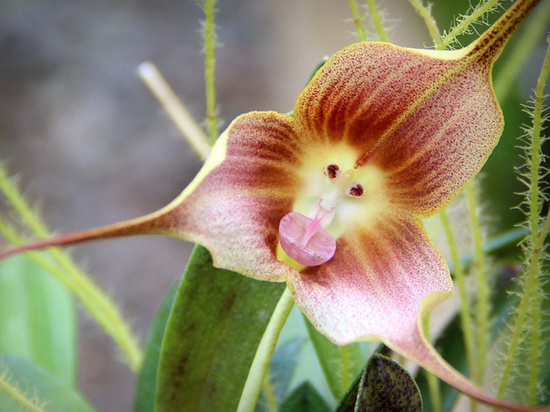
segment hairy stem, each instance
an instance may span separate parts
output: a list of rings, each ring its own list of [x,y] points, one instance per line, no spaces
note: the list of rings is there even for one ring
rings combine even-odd
[[[438,49],[446,49],[455,41],[457,37],[469,29],[469,27],[478,21],[483,16],[496,8],[494,7],[502,0],[487,0],[475,7],[472,13],[458,20],[456,25],[452,28],[448,34],[444,35],[436,47]]]
[[[426,6],[419,0],[409,0],[409,2],[415,10],[421,17],[424,21],[431,37],[433,41],[434,45],[440,44],[442,40],[435,20],[431,13],[431,5]]]
[[[128,364],[133,371],[137,371],[141,365],[142,355],[137,339],[133,334],[130,327],[124,320],[117,306],[76,264],[67,254],[57,249],[51,249],[50,252],[56,265],[48,264],[47,259],[41,258],[39,254],[29,254],[35,260],[63,282],[77,297],[101,326],[113,339],[125,354]],[[26,201],[15,185],[8,177],[4,168],[0,166],[0,188],[13,208],[25,223],[38,238],[50,238],[51,234]],[[15,231],[11,229],[4,221],[0,220],[0,231],[7,240],[15,244],[24,244],[23,238]]]
[[[537,83],[535,94],[535,100],[532,115],[532,128],[529,134],[531,146],[528,150],[529,156],[529,188],[527,196],[529,226],[531,230],[526,246],[527,260],[527,268],[519,305],[517,309],[516,321],[514,326],[500,385],[498,395],[503,396],[510,381],[514,361],[517,355],[521,338],[524,331],[527,318],[531,317],[530,331],[531,335],[529,386],[529,403],[534,404],[538,391],[539,350],[541,331],[540,319],[541,291],[540,285],[541,263],[543,256],[544,241],[550,227],[550,216],[546,217],[543,227],[539,229],[539,218],[542,202],[542,197],[540,191],[540,177],[539,172],[541,161],[542,130],[544,103],[544,88],[550,72],[550,43],[549,43],[544,62]]]
[[[377,7],[375,0],[367,0],[367,3],[372,16],[373,21],[380,41],[387,42],[388,38],[386,31],[384,27],[383,22]]]
[[[0,377],[0,392],[4,392],[8,394],[12,400],[20,406],[21,410],[32,412],[48,412],[38,403],[42,403],[36,399],[32,399],[27,396],[18,386],[13,384],[6,376],[6,374],[2,374]]]
[[[367,37],[365,29],[363,25],[363,21],[356,0],[349,0],[349,2],[351,9],[354,23],[355,23],[357,35],[358,35],[359,41],[364,42],[362,41],[367,41]]]

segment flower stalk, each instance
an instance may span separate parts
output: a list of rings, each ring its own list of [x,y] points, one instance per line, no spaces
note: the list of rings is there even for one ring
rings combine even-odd
[[[356,32],[358,36],[359,41],[363,42],[367,40],[366,30],[365,30],[362,17],[359,11],[359,8],[357,4],[357,0],[349,0],[349,2],[353,18],[353,22],[355,23],[356,27]]]
[[[437,49],[442,50],[449,48],[457,41],[457,37],[462,34],[468,32],[471,26],[478,22],[482,17],[494,10],[502,0],[485,0],[485,1],[477,5],[470,14],[461,17],[457,20],[457,24],[453,26],[449,33],[444,35],[436,46]]]
[[[285,289],[274,311],[259,345],[253,360],[239,403],[237,410],[239,412],[252,412],[254,411],[265,379],[268,371],[270,362],[274,352],[279,336],[294,305],[294,300],[289,290]]]
[[[382,18],[375,0],[367,0],[367,3],[378,35],[379,41],[387,42],[388,38],[386,30],[384,26]]]
[[[0,392],[4,392],[16,403],[22,408],[26,411],[33,412],[48,412],[42,405],[47,403],[39,400],[35,397],[31,398],[24,392],[17,385],[12,383],[5,372],[0,375]]]
[[[433,41],[434,45],[440,44],[442,40],[440,33],[437,27],[437,23],[435,19],[431,13],[431,4],[429,4],[426,7],[421,0],[409,0],[409,2],[417,13],[421,16],[425,23],[429,33]]]

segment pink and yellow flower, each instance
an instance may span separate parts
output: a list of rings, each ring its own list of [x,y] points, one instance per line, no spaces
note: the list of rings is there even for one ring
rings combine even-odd
[[[207,247],[216,265],[260,280],[286,282],[299,307],[317,329],[340,346],[359,340],[379,340],[476,399],[519,411],[525,408],[494,400],[456,372],[439,357],[421,334],[421,316],[454,293],[448,267],[425,233],[420,220],[444,208],[479,171],[497,143],[503,128],[503,118],[491,85],[491,68],[509,37],[538,0],[518,0],[499,21],[470,46],[456,51],[415,50],[384,43],[357,43],[331,56],[298,98],[292,115],[255,111],[236,118],[218,140],[200,173],[174,202],[152,215],[104,228],[60,237],[24,249],[72,243],[91,239],[148,233],[179,237]]]

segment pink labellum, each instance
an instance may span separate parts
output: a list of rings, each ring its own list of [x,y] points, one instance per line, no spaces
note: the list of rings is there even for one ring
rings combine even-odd
[[[317,266],[326,262],[332,258],[336,250],[336,240],[331,234],[322,227],[321,222],[326,215],[332,212],[320,213],[312,219],[297,212],[293,212],[289,213],[282,218],[279,225],[279,239],[282,247],[288,256],[304,266]]]

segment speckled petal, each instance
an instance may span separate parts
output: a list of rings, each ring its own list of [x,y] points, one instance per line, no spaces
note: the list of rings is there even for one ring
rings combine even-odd
[[[276,259],[279,221],[290,211],[298,189],[301,183],[297,173],[300,167],[302,148],[296,135],[291,117],[273,112],[251,112],[236,119],[218,141],[209,160],[192,184],[166,209],[175,208],[169,213],[173,221],[165,231],[205,246],[212,253],[215,265],[258,279],[276,281],[284,281],[290,271],[294,270]]]
[[[367,228],[359,226],[337,240],[337,252],[332,260],[321,266],[308,268],[299,274],[293,274],[288,282],[297,304],[319,330],[335,343],[344,344],[363,339],[397,339],[401,333],[404,338],[417,323],[423,300],[428,296],[438,296],[433,305],[452,294],[453,288],[447,266],[425,234],[419,222],[395,219],[386,215]]]
[[[387,186],[393,203],[402,205],[418,215],[425,217],[436,212],[448,204],[462,189],[467,182],[479,171],[498,142],[504,124],[501,112],[489,81],[490,71],[482,65],[469,65],[441,84],[415,108],[413,115],[395,124],[390,135],[381,143],[368,159],[368,163],[375,165],[387,172]]]
[[[490,70],[492,61],[472,58],[467,51],[431,52],[404,48],[384,43],[360,43],[349,47],[334,55],[325,65],[298,99],[295,109],[297,122],[305,135],[318,140],[335,144],[344,142],[357,150],[356,168],[368,165],[375,166],[386,173],[391,191],[392,202],[418,216],[428,216],[446,205],[480,169],[497,143],[503,127],[503,119],[490,84]]]

